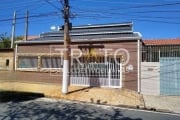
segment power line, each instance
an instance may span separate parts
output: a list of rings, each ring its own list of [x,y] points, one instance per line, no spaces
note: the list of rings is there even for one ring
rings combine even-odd
[[[158,18],[169,19],[170,16],[166,16],[168,15],[165,16],[162,16],[162,13],[161,16],[157,15],[159,16],[155,16],[151,14],[146,14],[146,16],[139,15],[139,14],[137,16],[137,13],[139,13],[140,12],[107,12],[105,14],[96,12],[93,12],[88,14],[84,12],[78,12],[78,13],[74,15],[79,16],[83,15],[90,16],[99,17],[103,16],[107,17],[108,16],[112,17],[112,13],[114,17],[114,15],[119,15],[134,16],[143,17]],[[172,16],[170,17],[175,19],[180,17],[180,16]],[[149,11],[144,11],[145,13]],[[180,12],[180,11],[176,11],[176,12]]]
[[[48,13],[43,13],[36,15],[32,15],[28,17],[30,18],[42,17],[53,16],[59,15],[58,12],[50,12]],[[7,18],[9,19],[2,19],[0,20],[1,22],[12,21],[14,19],[10,18]],[[18,20],[19,19],[24,19],[26,17],[22,16],[24,17],[19,17],[15,18]]]
[[[5,6],[5,8],[0,7],[0,9],[7,9],[7,12],[1,12],[0,14],[1,18],[3,15],[3,17],[12,16],[10,15],[12,14],[8,15],[8,11],[12,10],[12,11],[16,10],[18,14],[19,16],[19,14],[23,14],[23,15],[25,14],[20,11],[23,11],[24,13],[25,10],[34,11],[36,10],[37,12],[37,9],[44,7],[42,6],[46,7],[43,5],[48,5],[46,3],[41,1],[39,3],[38,1],[40,0],[36,0],[36,1],[27,2],[23,2],[21,5],[18,1],[17,4],[13,4],[8,6]],[[9,7],[11,8],[8,8]]]
[[[172,21],[165,21],[164,19],[160,20],[155,20],[151,18],[152,19],[147,18],[149,19],[145,18],[140,18],[138,16],[134,16],[134,17],[138,17],[138,18],[133,18],[130,16],[124,16],[123,19],[129,20],[133,21],[132,20],[136,21],[149,22],[163,23],[170,24],[180,24],[180,22]],[[121,17],[116,18],[118,17],[104,16],[106,17],[98,16],[100,17],[88,15],[83,15],[85,16],[78,16],[75,18],[81,18],[96,19],[102,19],[107,18],[105,19],[110,19],[115,18],[113,19],[118,19]]]
[[[180,24],[180,22],[168,21],[156,20],[146,19],[142,18],[144,19],[140,18],[129,18],[129,20],[132,20],[146,22],[152,22],[161,23],[174,24]]]
[[[147,4],[146,2],[148,1],[144,2],[139,2],[135,1],[137,2],[131,1],[133,2],[129,1],[124,2],[126,1],[116,1],[110,0],[112,1],[106,0],[82,0],[80,1],[91,2],[102,3],[115,4],[140,4],[144,5],[142,4]],[[164,3],[166,1],[160,1],[162,2],[158,1],[156,2],[158,3],[162,3],[163,2]],[[148,4],[149,4],[153,2],[149,2]],[[176,2],[175,0],[174,2]]]
[[[125,11],[119,10],[121,11],[115,10],[117,11],[106,9],[108,10],[103,11],[95,10],[87,10],[83,9],[85,10],[73,10],[76,11],[79,13],[83,13],[85,14],[89,13],[87,14],[95,13],[99,13],[108,14],[106,13],[115,14],[113,13],[117,14],[126,13],[126,14],[133,13],[176,13],[180,12],[180,10],[166,10],[168,9],[164,10],[150,10],[136,11]]]
[[[89,11],[87,10],[91,11],[95,11],[93,10],[96,9],[96,11],[104,11],[102,12],[107,11],[114,10],[112,11],[117,10],[122,10],[123,9],[124,10],[138,8],[136,9],[143,8],[149,8],[158,7],[171,6],[180,5],[180,2],[174,2],[176,3],[172,2],[174,3],[163,3],[155,4],[151,4],[145,5],[147,4],[143,5],[131,6],[124,6],[126,7],[123,6],[119,7],[115,7],[114,5],[114,7],[110,9],[106,8],[102,9],[103,8],[97,7],[100,9],[93,8],[91,9],[87,9],[86,7],[85,11]],[[103,4],[102,6],[104,7]],[[83,12],[83,9],[82,10]]]
[[[58,10],[60,10],[60,8],[56,6],[47,0],[44,0],[44,1],[53,7]]]
[[[61,7],[64,7],[64,2],[61,0],[56,0],[59,2],[61,2],[59,3],[63,6]]]

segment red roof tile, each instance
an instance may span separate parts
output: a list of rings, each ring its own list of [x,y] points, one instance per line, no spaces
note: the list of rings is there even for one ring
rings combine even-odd
[[[27,40],[31,40],[37,38],[39,38],[39,36],[29,36],[28,35]],[[22,39],[25,40],[25,38]]]
[[[180,45],[180,38],[175,38],[177,39],[157,39],[147,40],[143,40],[143,43],[146,45]]]

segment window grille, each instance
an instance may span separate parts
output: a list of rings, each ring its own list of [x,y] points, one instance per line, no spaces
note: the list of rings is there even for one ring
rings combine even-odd
[[[38,57],[26,56],[20,56],[18,59],[18,68],[37,68],[38,64]]]
[[[61,57],[42,57],[41,60],[41,67],[44,68],[63,68],[63,58]]]

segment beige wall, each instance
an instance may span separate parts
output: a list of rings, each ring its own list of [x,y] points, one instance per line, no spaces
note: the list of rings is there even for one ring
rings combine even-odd
[[[6,51],[8,52],[3,51],[5,52],[0,52],[0,70],[13,70],[13,61],[14,57],[13,59],[14,53],[13,51]],[[6,62],[8,60],[9,60],[9,64],[7,67]]]

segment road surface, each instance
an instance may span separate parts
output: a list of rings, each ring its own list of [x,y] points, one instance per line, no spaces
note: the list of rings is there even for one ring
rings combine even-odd
[[[150,112],[135,110],[120,108],[112,107],[97,105],[88,104],[75,102],[62,101],[53,99],[43,98],[40,98],[36,99],[26,100],[16,101],[18,100],[12,101],[6,101],[0,102],[0,120],[22,120],[20,119],[27,120],[93,120],[91,119],[100,120],[180,120],[180,115],[166,114],[160,113]]]

